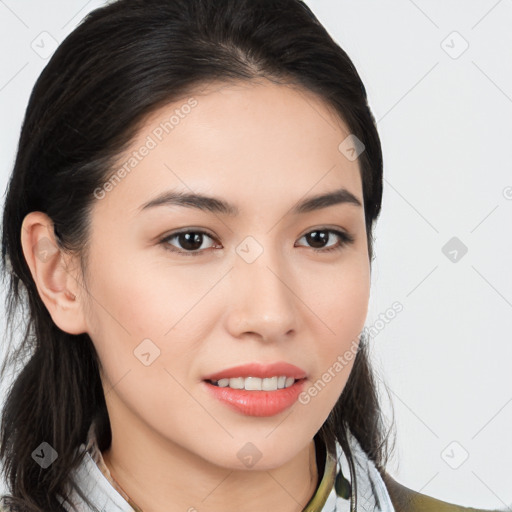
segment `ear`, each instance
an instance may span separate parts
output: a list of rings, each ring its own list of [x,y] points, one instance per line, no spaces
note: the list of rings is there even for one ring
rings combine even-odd
[[[79,281],[81,276],[77,273],[80,269],[76,259],[67,254],[58,246],[54,232],[53,220],[42,212],[30,212],[23,220],[21,231],[21,242],[24,255],[40,296],[56,325],[62,330],[70,334],[78,334],[86,332],[86,324],[83,312],[83,299],[82,288]]]

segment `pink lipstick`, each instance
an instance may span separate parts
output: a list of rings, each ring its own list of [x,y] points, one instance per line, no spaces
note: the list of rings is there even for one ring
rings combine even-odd
[[[269,364],[252,363],[234,367],[206,376],[203,381],[209,393],[232,409],[245,415],[262,417],[276,415],[292,406],[297,400],[304,387],[307,373],[299,367],[283,362]]]

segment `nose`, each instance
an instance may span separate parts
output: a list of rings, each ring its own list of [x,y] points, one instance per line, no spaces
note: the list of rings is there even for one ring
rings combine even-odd
[[[291,336],[298,327],[299,315],[298,307],[300,302],[298,297],[294,292],[294,278],[289,265],[286,264],[286,256],[278,254],[276,250],[265,249],[252,263],[237,254],[234,260],[234,267],[230,273],[229,299],[227,321],[227,328],[232,336],[240,338],[251,334],[261,340],[269,342],[282,340]]]

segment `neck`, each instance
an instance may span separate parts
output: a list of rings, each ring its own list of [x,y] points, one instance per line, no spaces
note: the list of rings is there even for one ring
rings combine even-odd
[[[195,512],[206,509],[210,512],[223,512],[227,509],[235,509],[240,512],[254,512],[264,510],[279,510],[285,512],[301,512],[315,492],[319,481],[316,457],[315,444],[313,440],[292,459],[280,467],[269,470],[235,470],[214,465],[182,447],[172,444],[151,443],[149,436],[131,435],[127,430],[112,428],[112,445],[102,453],[105,462],[115,480],[135,504],[145,512]]]

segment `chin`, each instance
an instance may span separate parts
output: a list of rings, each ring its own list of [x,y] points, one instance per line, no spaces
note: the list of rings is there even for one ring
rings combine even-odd
[[[216,443],[212,441],[212,445],[221,447],[221,452],[208,453],[208,456],[201,454],[203,458],[212,464],[230,470],[264,471],[276,469],[284,465],[297,456],[300,451],[308,448],[310,441],[306,440],[303,448],[298,447],[296,443],[290,446],[284,445],[281,439],[277,435],[274,440],[268,439],[264,439],[258,440],[257,436],[248,436],[241,440],[231,440],[227,443],[220,442]],[[280,449],[276,451],[276,444]],[[290,434],[287,439],[291,439]]]

